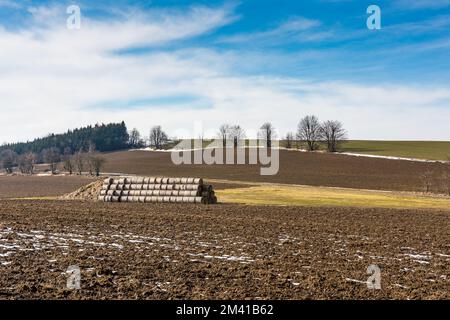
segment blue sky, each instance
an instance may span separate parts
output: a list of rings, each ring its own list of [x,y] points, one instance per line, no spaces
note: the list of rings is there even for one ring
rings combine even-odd
[[[125,120],[130,127],[137,127],[145,134],[153,124],[162,124],[172,136],[187,136],[196,121],[202,121],[206,135],[212,136],[222,122],[239,123],[250,132],[266,121],[272,121],[281,136],[295,130],[298,119],[313,112],[321,119],[337,119],[343,121],[352,139],[450,140],[450,90],[450,0],[400,0],[384,1],[344,0],[278,1],[260,0],[238,1],[175,1],[171,0],[135,1],[66,1],[0,0],[0,93],[0,109],[9,116],[0,118],[0,125],[11,127],[0,134],[0,141],[17,141],[90,123]],[[67,30],[66,25],[66,7],[72,4],[80,5],[82,15],[81,30]],[[374,3],[381,8],[382,30],[368,30],[366,8]],[[21,120],[21,128],[12,125],[10,119]],[[22,119],[25,112],[33,115],[30,120]]]

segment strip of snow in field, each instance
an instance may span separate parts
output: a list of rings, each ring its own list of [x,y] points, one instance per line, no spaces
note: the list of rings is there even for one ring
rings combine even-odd
[[[403,157],[393,156],[385,156],[379,155],[365,154],[346,152],[338,152],[332,154],[359,157],[375,158],[391,160],[396,160],[416,162],[435,163],[435,162],[444,163],[448,163],[448,161],[438,160],[433,160],[414,158]],[[191,148],[189,149],[156,149],[147,147],[149,148],[133,149],[128,150],[131,151],[138,151],[161,152],[165,153],[180,152],[193,152],[203,150],[214,149],[218,147]],[[289,149],[281,147],[272,147],[272,149],[284,150],[288,151],[297,152],[303,152],[305,153],[310,151],[303,149]],[[246,146],[245,149],[266,148],[263,146],[259,147],[255,146]],[[318,153],[324,153],[319,151]]]

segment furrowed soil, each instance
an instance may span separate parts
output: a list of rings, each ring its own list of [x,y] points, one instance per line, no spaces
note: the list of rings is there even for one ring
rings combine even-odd
[[[309,153],[280,150],[280,169],[278,174],[273,176],[260,176],[260,165],[174,165],[171,160],[171,154],[166,152],[134,151],[129,151],[106,154],[107,161],[104,172],[121,173],[147,175],[180,176],[198,176],[203,178],[261,182],[265,182],[319,186],[343,187],[349,188],[401,191],[424,191],[425,186],[420,176],[429,169],[434,172],[433,183],[433,192],[446,192],[446,190],[438,190],[442,184],[441,178],[444,171],[450,170],[450,165],[439,163],[416,162],[410,161],[360,157],[335,154]]]
[[[164,204],[112,204],[92,202],[60,201],[0,201],[0,298],[5,299],[68,299],[296,299],[450,299],[450,225],[449,212],[433,210],[402,210],[384,209],[285,207],[226,205],[207,206]],[[66,290],[67,267],[77,265],[81,270],[81,291]],[[369,275],[365,272],[371,263],[381,267],[381,290],[368,290],[366,283]]]

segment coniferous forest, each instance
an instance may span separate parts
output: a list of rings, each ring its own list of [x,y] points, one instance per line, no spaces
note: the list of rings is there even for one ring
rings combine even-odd
[[[56,148],[62,153],[66,150],[71,150],[72,153],[80,151],[89,151],[90,148],[95,148],[96,151],[105,152],[126,149],[129,145],[129,136],[125,122],[120,123],[98,124],[94,126],[89,126],[68,131],[62,134],[51,134],[45,137],[26,142],[6,144],[0,146],[0,152],[4,150],[11,150],[20,155],[26,153],[31,152],[39,154],[45,149]]]

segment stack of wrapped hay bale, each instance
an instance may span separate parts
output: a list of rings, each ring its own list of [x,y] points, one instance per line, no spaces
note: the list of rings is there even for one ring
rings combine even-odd
[[[211,185],[204,184],[202,178],[174,178],[152,177],[121,177],[119,178],[111,178],[105,179],[99,196],[99,201],[110,202],[130,202],[153,203],[192,203],[213,204],[217,203],[217,199]]]

